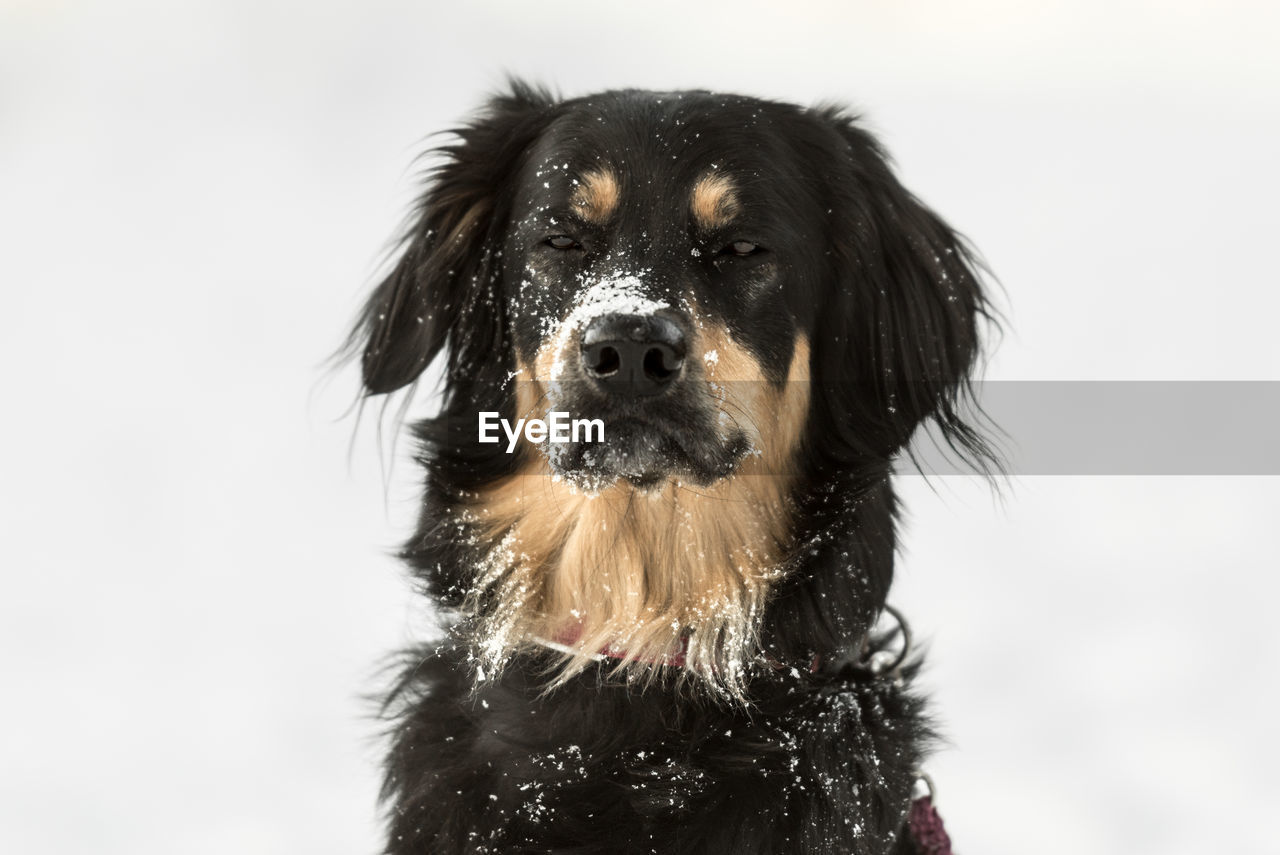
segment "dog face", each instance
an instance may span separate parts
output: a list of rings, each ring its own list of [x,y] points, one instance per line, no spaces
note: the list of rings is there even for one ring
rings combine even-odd
[[[601,649],[620,650],[623,663],[650,663],[679,648],[690,672],[730,691],[756,646],[773,590],[823,545],[838,552],[849,515],[834,497],[854,497],[869,480],[886,479],[891,459],[924,419],[934,418],[948,441],[981,457],[985,447],[955,409],[975,356],[985,304],[972,261],[959,237],[897,182],[876,142],[845,113],[712,93],[620,91],[562,102],[517,84],[446,146],[405,239],[399,263],[370,299],[350,342],[362,350],[365,390],[378,395],[410,384],[442,352],[446,358],[443,413],[419,426],[430,485],[424,523],[409,552],[442,599],[469,614],[488,658],[497,664],[529,638],[552,636],[573,649],[567,674]],[[562,413],[599,422],[604,433],[538,445],[522,440],[511,451],[478,441],[477,414],[497,410],[513,421]],[[867,600],[884,600],[888,570],[873,575]]]
[[[678,478],[702,487],[738,473],[745,457],[769,455],[755,470],[788,468],[798,432],[778,425],[780,410],[798,425],[806,418],[809,348],[815,301],[805,283],[815,278],[821,210],[792,208],[786,189],[805,180],[793,157],[783,153],[759,102],[673,93],[649,96],[640,110],[633,94],[602,98],[561,115],[542,132],[512,184],[513,209],[503,253],[509,268],[502,295],[518,373],[518,413],[542,416],[555,409],[602,420],[603,441],[548,445],[551,467],[578,484],[599,490],[620,479],[647,488]]]

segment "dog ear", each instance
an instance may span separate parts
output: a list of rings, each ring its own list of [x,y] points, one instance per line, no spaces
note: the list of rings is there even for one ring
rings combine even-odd
[[[413,382],[447,346],[451,377],[500,349],[504,332],[495,289],[500,272],[501,238],[509,217],[508,185],[519,169],[524,154],[551,120],[555,99],[546,91],[512,80],[509,93],[494,97],[474,120],[454,132],[458,142],[436,149],[444,161],[429,173],[427,187],[416,206],[402,240],[399,261],[368,299],[348,339],[348,353],[362,352],[363,384],[368,395],[386,394]]]
[[[855,456],[887,457],[905,446],[920,423],[932,418],[950,448],[985,472],[1000,468],[996,454],[962,411],[972,402],[970,380],[981,347],[980,328],[996,324],[981,282],[985,269],[962,237],[900,184],[878,142],[845,112],[831,108],[820,113],[839,135],[831,192],[836,195],[831,239],[837,271],[836,311],[823,313],[822,323],[830,325],[818,340],[839,342],[825,372],[833,422]]]

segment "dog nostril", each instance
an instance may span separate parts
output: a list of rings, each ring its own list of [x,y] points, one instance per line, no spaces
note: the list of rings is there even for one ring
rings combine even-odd
[[[621,358],[617,349],[610,346],[604,346],[599,349],[593,362],[589,367],[592,373],[598,376],[606,376],[614,374],[619,370],[621,363]]]
[[[680,369],[683,363],[683,359],[667,348],[651,347],[645,354],[643,360],[643,368],[645,373],[649,378],[660,381],[665,381]]]
[[[614,344],[598,342],[583,348],[583,366],[589,374],[599,378],[605,378],[616,374],[622,366],[622,355]]]

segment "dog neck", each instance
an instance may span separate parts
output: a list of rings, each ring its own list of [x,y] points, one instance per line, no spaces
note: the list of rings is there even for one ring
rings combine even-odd
[[[765,601],[788,556],[791,521],[788,478],[756,471],[753,463],[735,476],[702,489],[671,481],[650,491],[619,484],[595,494],[585,493],[554,477],[539,456],[529,472],[513,476],[483,493],[474,510],[488,545],[472,602],[481,623],[479,638],[487,657],[497,665],[530,637],[553,638],[569,650],[563,676],[579,672],[602,650],[626,651],[622,662],[638,665],[662,661],[681,650],[684,668],[715,683],[734,683],[754,650]]]

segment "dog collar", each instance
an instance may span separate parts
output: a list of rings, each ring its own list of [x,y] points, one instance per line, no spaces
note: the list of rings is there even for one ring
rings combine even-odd
[[[682,637],[680,649],[671,651],[659,657],[630,657],[626,650],[610,645],[595,653],[585,654],[591,659],[598,662],[613,660],[621,661],[626,660],[679,668],[685,667],[687,657],[688,643],[687,637]],[[580,630],[575,626],[573,629],[563,632],[553,639],[535,635],[527,637],[529,641],[537,645],[563,654],[577,656],[584,652],[574,647],[580,636]]]
[[[893,617],[898,626],[888,636],[900,635],[902,639],[901,649],[896,653],[885,648],[874,649],[871,631],[867,633],[855,650],[837,651],[826,656],[819,653],[813,654],[808,667],[809,674],[816,674],[825,669],[834,674],[860,672],[876,677],[888,677],[896,682],[901,679],[901,669],[910,656],[913,646],[913,637],[909,624],[899,610],[886,604],[883,610]],[[688,647],[688,636],[681,638],[679,649],[670,651],[658,657],[631,657],[625,649],[610,645],[586,656],[594,661],[631,661],[680,668],[686,666]],[[581,635],[581,629],[576,626],[562,632],[554,638],[535,635],[527,637],[531,643],[565,655],[580,656],[583,652],[575,647]],[[763,660],[777,671],[792,667],[765,654]]]

